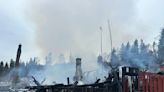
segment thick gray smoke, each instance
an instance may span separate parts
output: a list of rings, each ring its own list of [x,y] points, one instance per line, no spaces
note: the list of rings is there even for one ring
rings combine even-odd
[[[16,0],[11,2],[10,0],[6,0],[4,1],[0,1],[1,21],[1,32],[3,33],[0,37],[5,40],[2,41],[1,50],[6,49],[10,50],[5,52],[2,56],[3,59],[6,55],[10,54],[12,49],[10,44],[16,44],[21,43],[25,45],[28,49],[24,50],[24,54],[27,54],[23,56],[27,61],[26,55],[30,56],[37,56],[44,58],[43,56],[47,55],[51,51],[55,57],[55,58],[62,53],[64,54],[68,54],[71,52],[75,55],[84,56],[84,55],[88,56],[92,54],[97,55],[99,51],[100,46],[99,45],[100,41],[99,28],[101,25],[103,29],[103,51],[109,53],[110,49],[109,37],[107,29],[107,19],[110,19],[113,36],[113,42],[115,47],[119,46],[122,42],[132,41],[136,38],[144,38],[146,42],[150,42],[154,40],[154,36],[151,34],[157,34],[159,29],[163,26],[163,4],[163,0],[156,0],[158,1],[150,0],[114,0],[98,0],[94,1],[82,0],[73,0],[69,1],[63,0],[57,1],[59,0]],[[32,49],[33,53],[29,53]]]
[[[159,21],[153,21],[156,19],[161,21],[162,17],[154,15],[154,13],[149,11],[156,11],[151,8],[154,4],[160,4],[162,1],[159,0],[158,3],[154,3],[152,0],[149,4],[149,1],[123,0],[125,1],[119,0],[96,0],[92,1],[84,0],[70,0],[72,1],[60,0],[32,0],[28,3],[31,8],[32,9],[28,9],[28,15],[30,15],[30,20],[34,25],[35,34],[36,34],[35,40],[37,45],[40,49],[42,58],[52,51],[53,62],[58,62],[58,56],[63,53],[67,58],[71,52],[76,58],[77,56],[83,58],[83,64],[86,70],[93,70],[97,68],[96,63],[96,57],[98,54],[100,46],[100,34],[99,27],[102,26],[103,30],[103,51],[109,54],[111,46],[110,48],[107,20],[110,20],[113,37],[113,41],[114,47],[120,46],[122,42],[126,42],[130,41],[130,42],[137,38],[143,38],[147,42],[155,41],[154,40],[155,35],[151,35],[159,33],[161,25],[164,24],[162,21],[158,22]],[[163,14],[161,5],[158,9],[161,13],[158,12],[158,15]],[[61,67],[53,70],[63,71]],[[153,18],[157,16],[159,18]],[[56,75],[58,74],[53,74]]]
[[[150,0],[114,0],[93,0],[95,1],[87,0],[73,0],[69,1],[63,0],[57,1],[59,0],[16,0],[12,1],[8,0],[3,1],[1,0],[0,3],[0,12],[1,26],[0,28],[2,33],[0,37],[2,38],[1,43],[3,43],[1,46],[1,51],[4,52],[1,56],[3,59],[7,60],[5,56],[12,57],[16,57],[10,51],[14,52],[10,46],[14,46],[21,43],[27,47],[24,49],[24,53],[23,60],[26,59],[27,61],[27,56],[37,56],[44,58],[43,56],[47,55],[51,51],[55,57],[62,53],[68,53],[72,52],[72,54],[82,56],[93,53],[94,55],[98,54],[100,46],[99,45],[100,41],[99,32],[99,27],[102,26],[103,30],[103,51],[109,53],[110,47],[109,40],[109,36],[107,30],[107,19],[110,19],[113,36],[113,42],[115,47],[119,46],[120,43],[134,40],[136,38],[143,38],[146,43],[154,40],[153,34],[158,34],[159,32],[158,30],[163,26],[164,22],[163,15],[164,13],[162,9],[164,8],[163,4],[163,0],[156,0],[158,1]],[[29,52],[34,51],[31,53]]]
[[[157,33],[160,31],[153,31],[160,28],[161,25],[154,25],[154,27],[149,27],[152,26],[150,22],[145,20],[146,19],[152,21],[150,18],[145,18],[149,15],[146,13],[149,13],[151,17],[151,12],[146,12],[144,15],[145,8],[141,9],[143,5],[148,5],[149,8],[149,4],[145,4],[147,3],[147,1],[125,0],[124,1],[120,0],[98,0],[94,1],[82,0],[73,0],[69,1],[65,0],[39,0],[41,1],[36,0],[32,0],[29,4],[31,8],[28,12],[28,16],[30,13],[30,18],[34,24],[36,37],[36,42],[41,51],[42,56],[44,56],[51,51],[56,57],[60,54],[63,53],[67,55],[71,52],[75,55],[80,56],[86,56],[90,57],[92,54],[96,56],[98,54],[100,46],[99,45],[100,43],[99,26],[102,26],[104,31],[103,34],[103,51],[109,53],[110,49],[109,37],[107,29],[107,19],[110,19],[111,26],[113,35],[113,39],[114,47],[116,47],[123,42],[132,41],[136,38],[145,38],[146,42],[154,40],[152,35],[147,35],[150,31],[153,33]],[[162,1],[158,1],[159,4]]]
[[[141,41],[135,40],[133,44],[132,45],[128,43],[126,45],[122,44],[121,48],[118,50],[113,49],[113,50],[111,54],[111,61],[110,63],[114,66],[112,67],[125,66],[136,67],[140,69],[147,70],[145,71],[157,72],[161,69],[160,68],[161,63],[159,63],[158,55],[161,55],[156,52],[158,52],[157,48],[157,45],[154,41],[153,45],[146,45],[143,41],[142,39]],[[163,52],[162,50],[161,52]]]

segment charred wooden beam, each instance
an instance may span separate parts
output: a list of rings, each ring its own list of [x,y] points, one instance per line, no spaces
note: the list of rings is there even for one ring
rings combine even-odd
[[[22,45],[20,44],[19,44],[16,57],[16,61],[15,66],[18,67],[19,67],[19,62],[21,54],[21,49]]]

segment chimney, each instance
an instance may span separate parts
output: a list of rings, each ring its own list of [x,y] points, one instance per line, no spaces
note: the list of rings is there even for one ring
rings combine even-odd
[[[67,85],[70,85],[70,81],[68,76],[67,79]]]
[[[74,78],[74,81],[82,81],[83,76],[82,75],[81,60],[81,58],[76,58],[76,70]]]
[[[18,67],[19,66],[19,62],[21,53],[21,46],[23,45],[19,44],[17,52],[16,61],[16,62],[15,66]]]

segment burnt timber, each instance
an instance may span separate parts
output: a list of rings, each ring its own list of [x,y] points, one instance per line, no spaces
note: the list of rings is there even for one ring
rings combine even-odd
[[[37,92],[164,92],[164,76],[163,74],[153,73],[143,71],[139,71],[139,69],[130,67],[122,67],[121,70],[121,75],[119,71],[117,72],[113,72],[109,74],[108,79],[107,77],[105,82],[99,83],[99,79],[94,83],[93,84],[77,85],[77,81],[73,84],[64,85],[64,84],[49,85],[33,86],[25,87],[28,89]]]
[[[106,82],[107,83],[103,82],[105,83],[91,84],[81,85],[77,86],[71,85],[65,85],[61,84],[44,86],[37,86],[27,87],[27,89],[36,91],[37,92],[118,92],[118,89],[117,91],[116,86],[117,88],[116,83],[112,83],[110,84]]]

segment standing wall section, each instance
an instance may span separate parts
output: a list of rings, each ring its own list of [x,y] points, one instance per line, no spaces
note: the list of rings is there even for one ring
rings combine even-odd
[[[164,75],[155,74],[155,73],[140,72],[138,74],[138,92],[164,92]]]

